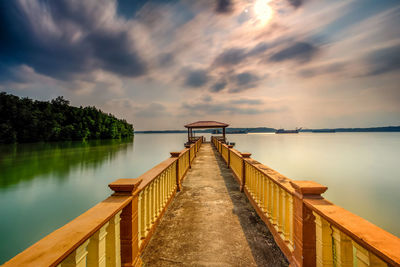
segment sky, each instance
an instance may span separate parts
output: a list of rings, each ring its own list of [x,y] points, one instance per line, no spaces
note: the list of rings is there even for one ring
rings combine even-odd
[[[46,101],[62,95],[75,106],[95,106],[133,124],[136,130],[183,129],[184,124],[200,120],[214,120],[228,123],[233,127],[315,128],[362,127],[400,125],[400,0],[346,0],[338,1],[316,0],[193,0],[150,1],[138,0],[14,0],[0,2],[0,90],[16,95]]]

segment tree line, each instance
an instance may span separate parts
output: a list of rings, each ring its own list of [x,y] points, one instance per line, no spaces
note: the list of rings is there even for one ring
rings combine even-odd
[[[111,114],[107,114],[103,112],[95,107],[74,107],[69,105],[69,101],[60,96],[50,101],[39,101],[26,98],[21,98],[4,92],[0,92],[0,143],[17,143],[44,141],[57,141],[78,140],[101,139],[119,139],[133,136],[133,126],[125,121],[118,119]]]

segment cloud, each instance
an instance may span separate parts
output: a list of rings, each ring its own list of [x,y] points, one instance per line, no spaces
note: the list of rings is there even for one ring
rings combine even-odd
[[[373,51],[368,55],[366,60],[368,65],[369,69],[366,74],[368,76],[373,76],[400,70],[400,43],[395,45],[379,49]]]
[[[255,57],[259,56],[268,50],[268,49],[273,46],[263,42],[257,44],[257,45],[250,49],[242,48],[230,48],[225,50],[221,53],[214,59],[213,66],[225,67],[229,67],[240,64],[244,62],[249,58]]]
[[[250,99],[236,100],[235,99],[227,100],[206,101],[200,98],[190,102],[185,102],[181,104],[181,109],[185,110],[189,114],[196,116],[201,116],[209,114],[220,115],[252,115],[268,113],[272,113],[279,112],[285,110],[283,106],[269,105],[261,100]]]
[[[226,50],[216,57],[214,61],[214,65],[219,66],[230,66],[238,64],[242,62],[247,56],[246,50],[241,48],[233,48]]]
[[[294,7],[297,8],[301,6],[302,4],[303,6],[304,0],[288,0],[289,4]]]
[[[70,1],[66,0],[54,1],[42,1],[36,0],[28,1],[19,0],[2,2],[0,10],[2,29],[0,33],[1,40],[6,40],[0,52],[0,61],[7,62],[9,66],[25,64],[33,68],[36,72],[50,76],[57,79],[67,80],[76,75],[102,69],[126,77],[138,77],[147,73],[147,66],[139,51],[135,47],[134,37],[129,26],[116,18],[116,2],[103,0],[99,1]]]
[[[275,62],[280,62],[288,60],[295,60],[302,63],[310,61],[313,56],[317,53],[318,49],[317,47],[310,43],[306,42],[297,42],[288,46],[281,50],[270,55],[269,60]]]
[[[316,76],[330,74],[334,74],[343,72],[346,68],[346,64],[343,62],[334,62],[336,63],[331,63],[327,64],[319,65],[303,69],[299,71],[298,75],[304,78],[314,77]]]
[[[203,86],[208,82],[209,78],[208,74],[206,70],[199,69],[195,70],[187,71],[184,83],[185,86],[193,88],[198,88]]]
[[[165,116],[167,110],[165,106],[159,103],[151,103],[141,108],[136,112],[135,111],[136,116],[141,117],[156,117]]]
[[[160,67],[166,67],[170,66],[174,64],[174,54],[172,53],[162,53],[161,56],[160,54],[158,60],[160,61],[158,62]]]
[[[166,106],[162,104],[157,102],[144,103],[139,103],[129,98],[117,98],[106,101],[105,105],[107,109],[111,109],[116,111],[120,110],[129,111],[129,113],[133,113],[136,117],[147,118],[162,117],[168,115],[168,110]]]
[[[216,0],[216,9],[215,9],[217,13],[224,13],[222,14],[231,13],[233,10],[233,5],[232,0]]]
[[[253,88],[257,86],[260,79],[258,76],[250,72],[245,72],[234,75],[233,79],[234,81],[234,86],[228,91],[231,93],[237,93]]]
[[[222,91],[227,85],[227,82],[225,80],[221,80],[217,82],[210,88],[211,93],[212,92],[216,92],[214,93]]]
[[[240,104],[238,105],[242,104],[255,105],[261,105],[265,103],[262,100],[258,99],[250,99],[242,98],[240,99],[231,100],[230,103],[235,104]]]

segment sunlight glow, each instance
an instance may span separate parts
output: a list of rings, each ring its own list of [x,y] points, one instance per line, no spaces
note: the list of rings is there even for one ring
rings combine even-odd
[[[271,7],[269,5],[270,0],[256,0],[254,4],[254,12],[257,18],[262,25],[263,25],[267,24],[272,17],[273,13],[273,11]]]

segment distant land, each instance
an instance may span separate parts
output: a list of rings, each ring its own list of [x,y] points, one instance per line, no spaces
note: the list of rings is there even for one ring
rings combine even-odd
[[[400,132],[400,126],[386,126],[384,127],[380,127],[358,128],[333,128],[303,129],[299,132],[310,132],[314,131],[323,132]],[[226,134],[245,133],[243,132],[252,133],[274,133],[277,129],[273,128],[263,127],[257,127],[253,128],[226,128]],[[155,131],[149,130],[147,131],[135,131],[135,133],[151,134],[158,133],[187,133],[187,130],[159,130]],[[212,133],[216,129],[205,129],[203,130],[196,130],[195,133]]]

